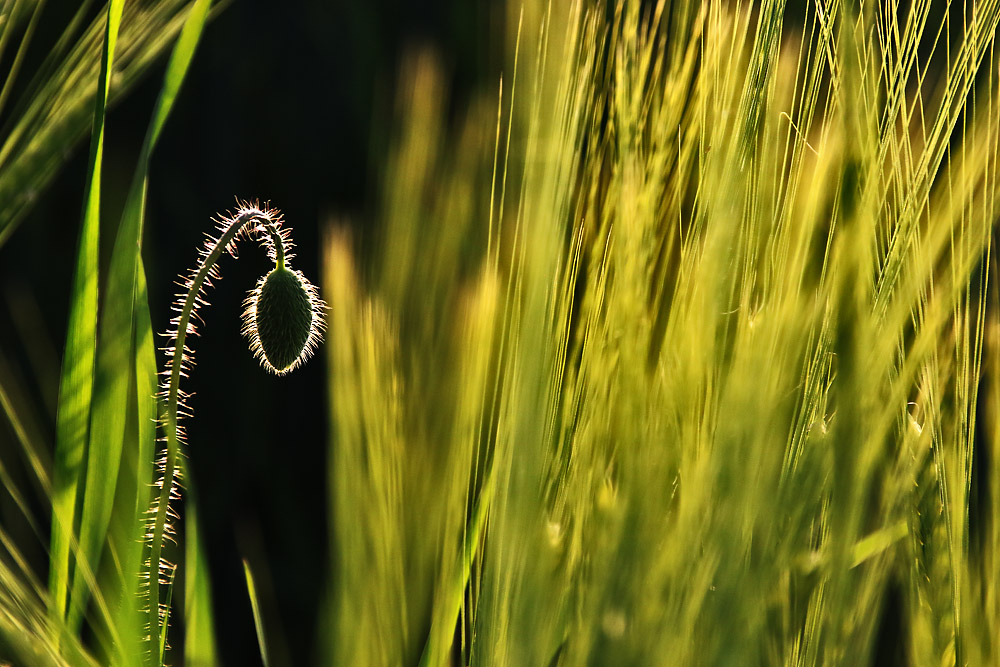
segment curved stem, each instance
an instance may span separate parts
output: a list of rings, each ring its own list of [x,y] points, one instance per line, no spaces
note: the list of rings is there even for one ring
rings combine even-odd
[[[274,248],[275,254],[274,260],[277,268],[281,269],[285,269],[285,262],[284,239],[278,228],[269,222],[264,222],[263,225],[265,230],[270,236]]]
[[[213,275],[213,268],[221,255],[247,225],[253,222],[260,224],[269,235],[274,246],[275,263],[283,267],[285,261],[284,240],[280,231],[268,213],[255,208],[241,210],[207,250],[196,272],[190,279],[187,292],[178,316],[174,346],[171,354],[162,423],[166,444],[166,451],[163,460],[163,473],[159,493],[151,512],[155,516],[149,536],[150,542],[150,556],[148,568],[149,586],[149,607],[148,612],[151,648],[160,655],[158,664],[162,664],[165,629],[160,618],[160,578],[163,542],[167,528],[167,515],[177,473],[180,440],[178,411],[180,404],[179,384],[187,354],[185,344],[191,318],[197,307],[202,288],[208,278]]]

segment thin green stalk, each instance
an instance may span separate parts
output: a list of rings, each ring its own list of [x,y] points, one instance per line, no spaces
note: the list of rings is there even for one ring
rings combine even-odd
[[[184,436],[179,418],[188,413],[179,381],[192,360],[192,352],[186,345],[188,334],[196,333],[192,320],[199,308],[206,303],[202,289],[220,276],[216,264],[225,251],[235,256],[235,245],[242,235],[253,235],[266,249],[276,268],[259,281],[247,300],[244,316],[244,333],[249,337],[251,349],[266,369],[280,375],[295,369],[312,354],[321,337],[324,305],[317,291],[301,273],[285,267],[292,258],[289,230],[283,227],[280,213],[274,209],[262,209],[243,201],[236,213],[218,220],[218,236],[209,238],[201,251],[199,263],[187,276],[185,293],[179,296],[173,307],[178,314],[171,322],[175,327],[169,334],[173,339],[173,346],[168,348],[167,379],[161,395],[162,404],[161,423],[166,444],[161,463],[162,475],[159,492],[150,510],[151,524],[147,533],[149,541],[149,559],[147,565],[148,592],[149,656],[158,655],[162,664],[169,601],[160,609],[160,585],[167,585],[169,595],[175,567],[162,558],[164,540],[175,532],[168,520],[170,499],[179,495],[174,484],[181,475],[179,451]],[[268,283],[268,277],[277,274],[279,279]],[[275,355],[274,344],[285,356]],[[302,304],[308,312],[308,317],[303,318]]]
[[[148,565],[149,597],[148,615],[151,641],[161,643],[166,624],[161,622],[159,585],[169,583],[160,579],[161,572],[174,567],[162,561],[163,539],[173,531],[167,522],[169,502],[178,474],[178,458],[180,443],[183,438],[179,423],[179,414],[183,397],[179,387],[181,376],[191,359],[191,352],[185,346],[188,333],[195,331],[191,323],[192,316],[205,301],[201,299],[202,287],[213,278],[220,278],[216,264],[223,252],[235,250],[234,245],[239,236],[252,222],[260,225],[267,233],[275,260],[284,264],[284,238],[276,224],[279,219],[275,211],[243,206],[235,217],[220,221],[222,233],[218,238],[208,240],[202,252],[202,259],[187,284],[187,292],[182,301],[179,314],[175,319],[174,346],[168,350],[170,357],[168,364],[169,373],[166,388],[162,424],[165,432],[166,450],[162,463],[163,474],[158,497],[154,502],[154,518],[150,534],[150,557]]]

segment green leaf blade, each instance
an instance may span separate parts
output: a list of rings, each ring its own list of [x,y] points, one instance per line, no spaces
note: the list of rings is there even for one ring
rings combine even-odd
[[[196,504],[190,503],[186,514],[184,590],[185,664],[191,667],[213,667],[219,664],[214,628],[210,577],[206,554],[200,533]]]
[[[243,564],[248,594],[251,603],[254,621],[262,663],[266,667],[268,667],[269,663],[267,646],[264,631],[262,614],[256,588],[254,576],[251,570],[248,560],[244,558]]]
[[[53,615],[61,618],[66,610],[70,564],[70,549],[76,511],[78,485],[87,440],[94,371],[98,304],[99,225],[104,122],[115,49],[124,1],[116,0],[108,4],[108,19],[104,42],[99,90],[96,100],[80,241],[73,283],[66,345],[60,384],[52,494],[53,510],[49,588],[51,594]]]
[[[210,0],[197,0],[192,7],[168,64],[160,94],[138,161],[119,226],[111,259],[97,349],[86,474],[79,540],[81,554],[96,570],[115,505],[116,493],[137,493],[130,501],[133,507],[143,506],[148,497],[146,484],[129,484],[120,479],[124,443],[135,440],[136,446],[151,453],[155,433],[145,418],[156,413],[151,393],[131,403],[141,414],[131,423],[125,406],[129,405],[129,390],[144,391],[150,387],[150,372],[155,373],[151,333],[137,330],[148,326],[149,318],[141,256],[141,249],[149,164],[152,151],[190,64],[208,14]],[[89,595],[83,573],[77,570],[74,574],[69,615],[70,628],[78,628],[83,617]],[[137,424],[139,433],[128,433],[128,423]],[[139,347],[139,339],[150,341]]]

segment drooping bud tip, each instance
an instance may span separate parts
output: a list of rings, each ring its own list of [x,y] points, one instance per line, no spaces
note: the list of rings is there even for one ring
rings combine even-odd
[[[248,336],[251,350],[265,368],[280,375],[291,371],[304,363],[312,354],[322,337],[325,304],[319,297],[317,288],[310,283],[301,272],[279,266],[260,279],[245,301],[245,310],[243,316],[243,333]]]

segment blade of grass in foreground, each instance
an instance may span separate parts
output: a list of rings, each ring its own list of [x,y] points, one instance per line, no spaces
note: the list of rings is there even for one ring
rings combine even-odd
[[[184,649],[185,664],[191,667],[206,667],[219,664],[213,625],[211,588],[207,560],[200,534],[196,503],[189,490],[189,502],[187,507],[185,532],[184,607],[185,644]],[[255,621],[257,608],[254,603]]]
[[[63,163],[71,147],[87,133],[91,119],[92,100],[97,88],[104,19],[103,13],[77,34],[80,22],[87,12],[78,12],[17,100],[13,100],[0,134],[0,248],[19,226]],[[172,44],[190,3],[185,0],[154,0],[147,3],[128,3],[121,26],[112,100],[133,87],[160,53]]]
[[[191,61],[208,14],[210,0],[200,0],[194,4],[169,61],[158,101],[144,142],[120,223],[112,256],[103,311],[97,356],[84,503],[80,529],[80,555],[95,568],[100,556],[103,537],[108,528],[114,503],[123,445],[127,437],[126,424],[138,424],[141,434],[144,427],[138,420],[131,422],[122,407],[129,404],[129,391],[155,386],[155,377],[145,377],[155,371],[149,367],[149,358],[136,347],[136,322],[149,322],[148,307],[141,286],[141,243],[150,158]],[[71,627],[79,627],[88,597],[85,582],[78,568],[74,575],[69,619]],[[138,415],[155,414],[154,396],[145,395],[136,396]],[[144,527],[139,523],[129,535],[113,535],[111,539],[125,550],[124,542],[140,538]],[[153,610],[160,606],[156,584],[150,587]],[[132,499],[134,507],[140,499]],[[140,370],[144,377],[136,377]]]
[[[193,5],[170,58],[161,91],[146,140],[146,148],[140,157],[140,166],[133,184],[134,191],[142,193],[135,215],[137,226],[141,233],[149,157],[158,138],[191,62],[205,25],[211,4],[210,0],[197,0]],[[150,545],[150,568],[148,610],[151,641],[163,644],[167,627],[159,615],[160,597],[158,578],[152,575],[161,562],[161,545],[154,542]],[[163,484],[171,484],[172,480],[164,480]]]
[[[38,24],[44,5],[44,0],[36,3],[27,27],[21,39],[12,65],[7,75],[7,79],[0,90],[0,111],[1,113],[17,79],[17,75],[23,62],[26,53],[31,42],[31,38]],[[4,41],[7,36],[8,30],[4,30],[0,42]]]
[[[65,615],[69,580],[70,548],[76,509],[77,491],[87,436],[92,394],[97,323],[98,293],[99,224],[104,125],[115,48],[124,1],[114,0],[109,5],[98,91],[96,100],[79,248],[72,290],[67,338],[60,384],[52,495],[53,512],[50,551],[49,587],[52,614],[60,619]]]
[[[122,465],[110,528],[112,561],[116,568],[110,590],[116,594],[112,620],[112,627],[119,639],[114,643],[116,665],[132,665],[141,663],[143,650],[142,642],[144,618],[136,603],[142,596],[143,547],[142,532],[151,494],[150,480],[154,479],[154,453],[156,421],[156,372],[152,325],[150,321],[143,264],[140,256],[138,261],[134,340],[135,354],[132,384],[129,389],[130,408],[122,451]]]
[[[248,594],[251,602],[254,621],[260,652],[262,662],[265,667],[269,665],[268,655],[261,613],[254,578],[248,561],[243,558],[243,564],[247,586]]]

